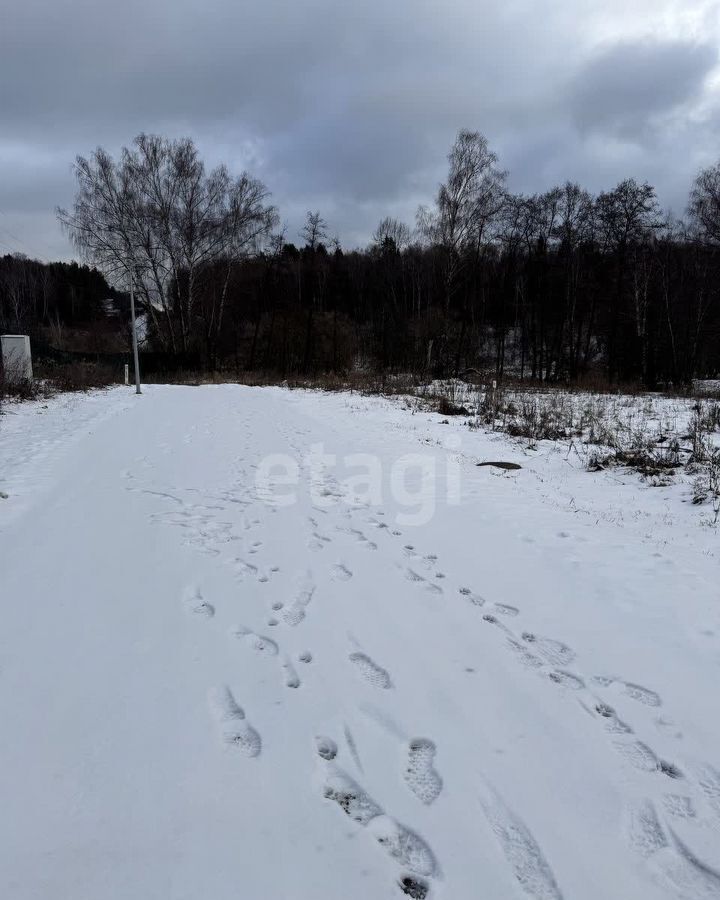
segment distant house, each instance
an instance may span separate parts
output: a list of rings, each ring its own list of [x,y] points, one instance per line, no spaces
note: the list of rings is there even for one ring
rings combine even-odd
[[[120,318],[120,305],[118,299],[113,297],[111,297],[102,301],[102,306],[107,317],[112,318]]]
[[[130,302],[128,294],[122,293],[112,297],[108,298],[102,301],[102,305],[106,316],[110,319],[120,319],[129,324],[130,314]],[[143,313],[136,315],[136,326],[138,339],[138,343],[141,345],[145,343],[147,339],[147,316]]]

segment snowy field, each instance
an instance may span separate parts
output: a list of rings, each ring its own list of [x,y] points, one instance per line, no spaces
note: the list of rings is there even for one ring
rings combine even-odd
[[[124,389],[6,407],[0,424],[0,563],[3,626],[0,632],[0,897],[15,900],[381,900],[406,897],[446,900],[709,900],[720,897],[720,535],[684,481],[655,487],[619,467],[589,474],[581,457],[560,444],[520,442],[418,409],[407,399],[229,386],[148,387],[139,399]],[[475,464],[484,461],[519,462],[517,471]]]

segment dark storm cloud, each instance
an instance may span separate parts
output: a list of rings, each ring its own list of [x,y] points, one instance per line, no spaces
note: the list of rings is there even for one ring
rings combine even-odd
[[[500,4],[486,0],[371,0],[351,5],[331,0],[205,0],[135,0],[115,5],[92,0],[2,0],[0,35],[0,243],[48,257],[70,254],[51,211],[73,200],[72,159],[100,144],[115,153],[141,130],[194,137],[208,163],[227,162],[234,171],[246,168],[266,181],[288,227],[288,239],[296,239],[306,209],[319,209],[346,246],[365,242],[381,216],[392,214],[411,222],[418,203],[430,201],[445,170],[447,150],[460,126],[483,130],[500,156],[514,190],[538,191],[571,177],[599,190],[628,175],[655,181],[661,200],[677,207],[694,171],[716,145],[713,76],[718,25],[704,0],[564,0],[550,5],[521,0]],[[666,23],[666,33],[649,31],[659,20]]]
[[[615,132],[630,139],[642,137],[652,125],[665,115],[697,99],[702,91],[704,80],[717,62],[718,52],[716,46],[679,41],[656,43],[642,41],[611,46],[591,60],[576,78],[570,98],[570,109],[582,131]]]

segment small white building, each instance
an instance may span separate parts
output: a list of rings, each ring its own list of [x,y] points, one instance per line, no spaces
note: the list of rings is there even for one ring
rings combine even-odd
[[[15,383],[32,380],[33,376],[30,338],[26,335],[0,335],[0,353],[5,380],[9,383]]]

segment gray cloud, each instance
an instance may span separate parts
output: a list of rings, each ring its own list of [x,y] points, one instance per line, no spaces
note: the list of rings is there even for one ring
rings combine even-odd
[[[295,239],[306,210],[319,208],[346,247],[365,242],[379,218],[390,213],[412,222],[417,203],[430,201],[445,170],[445,156],[459,127],[483,130],[509,170],[512,189],[533,192],[571,177],[598,191],[629,175],[654,181],[662,201],[681,210],[692,174],[717,142],[717,88],[712,87],[719,25],[702,0],[562,0],[554,4],[458,0],[422,5],[413,0],[368,0],[352,7],[332,0],[246,0],[134,0],[114,6],[89,0],[3,0],[0,49],[0,252],[8,246],[50,258],[71,253],[52,216],[53,208],[73,200],[72,159],[100,144],[115,152],[141,130],[194,137],[209,164],[225,161],[236,171],[246,167],[266,181],[288,227],[288,238]],[[647,31],[657,21],[667,22],[667,33]]]
[[[679,40],[658,42],[624,42],[605,49],[589,62],[577,76],[568,102],[572,115],[583,131],[610,132],[631,139],[638,139],[648,134],[648,130],[669,114],[699,99],[706,78],[718,60],[718,48],[710,43],[701,44]]]

